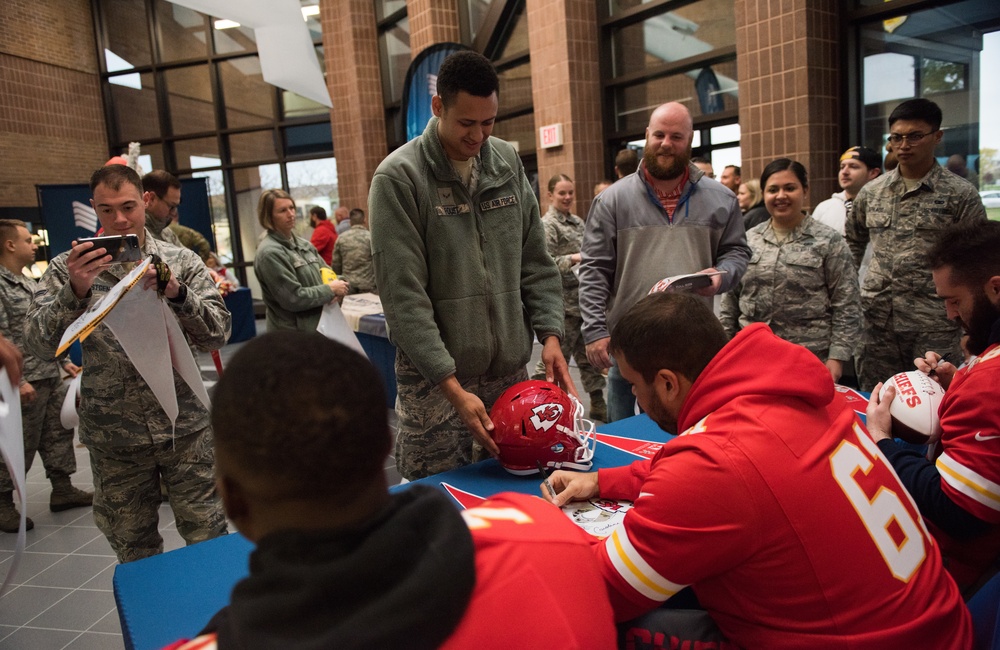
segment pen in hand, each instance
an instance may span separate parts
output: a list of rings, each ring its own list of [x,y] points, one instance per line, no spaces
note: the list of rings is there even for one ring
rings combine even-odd
[[[555,499],[557,495],[552,485],[549,480],[548,476],[543,465],[541,461],[537,461],[537,466],[538,470],[542,477],[544,484],[552,499]]]

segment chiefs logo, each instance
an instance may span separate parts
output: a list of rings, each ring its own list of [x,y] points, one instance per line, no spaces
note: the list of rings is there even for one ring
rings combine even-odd
[[[532,409],[532,415],[529,419],[536,430],[548,431],[559,419],[563,413],[563,406],[559,404],[548,403],[537,406]]]

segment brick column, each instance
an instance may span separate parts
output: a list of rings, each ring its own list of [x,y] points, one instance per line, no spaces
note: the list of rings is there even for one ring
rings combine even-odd
[[[424,49],[434,44],[444,42],[461,42],[459,13],[458,4],[455,0],[407,0],[407,13],[409,21],[411,54],[414,58]]]
[[[766,164],[777,157],[789,156],[805,165],[810,177],[810,204],[815,205],[835,192],[838,157],[841,152],[839,26],[840,3],[833,0],[788,0],[781,3],[756,0],[735,0],[737,27],[736,35],[740,94],[740,116],[743,177],[757,178]]]
[[[535,127],[562,122],[564,145],[551,149],[537,149],[537,155],[542,208],[545,212],[548,179],[556,173],[565,173],[575,181],[576,189],[575,213],[585,218],[591,202],[593,185],[604,177],[599,65],[598,60],[598,36],[596,4],[590,0],[527,0]]]
[[[385,124],[376,25],[373,3],[369,0],[321,0],[321,16],[327,83],[333,104],[330,114],[334,148],[337,164],[340,204],[349,207],[361,207],[367,212],[368,194],[373,173],[386,154]]]

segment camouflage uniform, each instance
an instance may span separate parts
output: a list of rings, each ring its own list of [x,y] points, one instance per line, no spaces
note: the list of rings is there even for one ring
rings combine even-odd
[[[732,336],[741,329],[755,322],[767,323],[777,336],[807,348],[824,361],[831,359],[846,361],[851,360],[861,332],[861,315],[857,272],[847,245],[839,233],[807,216],[783,241],[779,242],[769,221],[758,225],[746,233],[752,255],[747,270],[739,285],[722,297],[720,319],[728,335]]]
[[[926,257],[927,251],[945,228],[957,223],[986,222],[986,214],[981,200],[973,185],[935,164],[914,190],[907,192],[898,168],[866,184],[856,197],[845,227],[845,235],[856,263],[860,262],[870,240],[873,248],[872,258],[861,288],[861,299],[865,325],[859,353],[859,381],[863,390],[871,390],[875,384],[901,371],[911,369],[913,360],[929,350],[935,350],[957,365],[963,360],[960,348],[961,329],[948,319],[942,300],[937,296]]]
[[[372,256],[371,243],[371,236],[369,230],[362,225],[355,225],[339,236],[334,246],[331,263],[331,267],[337,274],[350,283],[350,293],[377,293]]]
[[[23,324],[30,305],[36,282],[22,274],[15,274],[5,267],[0,266],[0,332],[25,353],[22,383],[30,383],[37,393],[33,402],[21,404],[25,460],[25,473],[31,468],[36,451],[41,455],[47,477],[63,476],[67,477],[77,470],[72,431],[63,428],[60,419],[60,411],[67,387],[61,380],[57,363],[51,356],[46,359],[24,352]],[[0,461],[0,493],[10,492],[14,487],[5,464]]]
[[[564,309],[564,336],[561,340],[562,352],[567,361],[572,357],[576,359],[584,389],[588,394],[603,390],[605,385],[604,376],[589,364],[581,332],[582,320],[579,303],[579,280],[571,260],[572,255],[580,253],[584,231],[584,221],[575,215],[562,213],[551,205],[542,219],[548,252],[558,267],[562,281]],[[544,379],[545,369],[544,365],[540,360],[536,366],[534,377]]]
[[[122,563],[162,552],[162,539],[158,531],[160,497],[158,475],[163,477],[180,534],[190,544],[227,533],[221,502],[214,485],[214,464],[209,412],[179,375],[173,374],[179,409],[175,429],[150,389],[106,325],[99,325],[82,344],[84,372],[81,388],[80,438],[90,451],[95,484],[94,519]],[[206,349],[219,349],[229,337],[231,317],[203,262],[193,252],[159,242],[147,231],[142,249],[144,256],[156,253],[168,264],[173,275],[188,289],[183,303],[167,302],[190,342]],[[30,352],[41,356],[52,355],[66,327],[82,314],[91,301],[108,292],[135,265],[115,264],[95,278],[90,295],[79,301],[70,287],[66,252],[51,262],[36,291],[25,329],[25,342]]]
[[[207,239],[199,232],[192,228],[173,222],[166,229],[176,235],[180,246],[196,252],[203,261],[207,261],[211,251],[211,247]]]
[[[397,349],[395,364],[397,387],[396,412],[399,420],[394,454],[399,475],[410,479],[426,477],[486,459],[490,456],[473,437],[457,412],[439,388],[425,379],[413,363],[401,350]],[[523,368],[513,374],[501,377],[476,376],[461,380],[462,388],[477,395],[483,402],[488,413],[498,397],[510,386],[527,379],[527,372]]]
[[[185,247],[181,242],[177,235],[168,227],[171,221],[158,219],[150,213],[146,211],[146,228],[147,232],[151,233],[155,239],[169,243],[183,248]]]

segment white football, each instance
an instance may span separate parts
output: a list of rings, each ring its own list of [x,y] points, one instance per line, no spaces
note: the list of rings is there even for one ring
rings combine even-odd
[[[893,420],[893,435],[906,441],[921,444],[938,439],[941,433],[941,428],[938,410],[945,393],[944,389],[936,382],[924,373],[915,370],[896,374],[884,382],[879,395],[881,401],[889,385],[895,386],[896,394],[890,406],[890,414]]]

